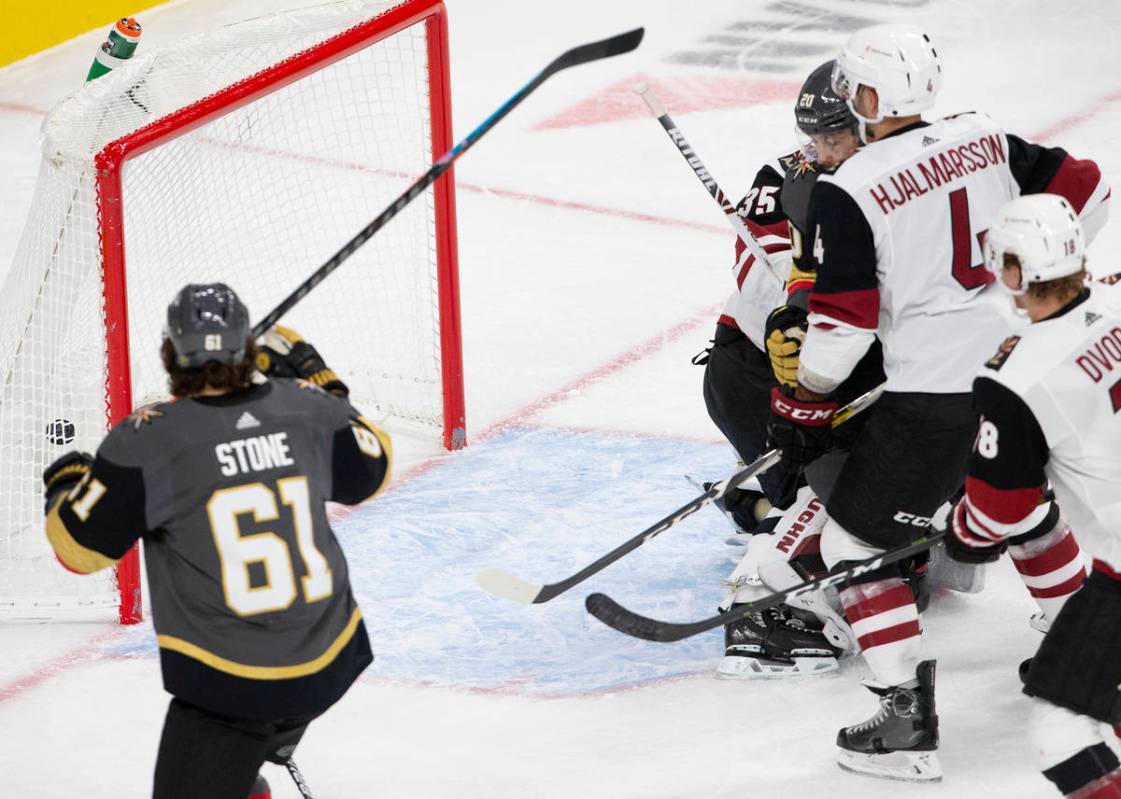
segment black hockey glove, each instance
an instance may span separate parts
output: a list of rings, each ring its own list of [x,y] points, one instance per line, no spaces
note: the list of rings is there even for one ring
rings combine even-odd
[[[78,451],[71,451],[58,458],[45,469],[43,476],[45,499],[45,513],[49,512],[51,506],[56,498],[61,494],[69,491],[83,479],[90,472],[94,459],[90,454]]]
[[[808,326],[806,311],[796,306],[784,305],[773,310],[767,319],[765,332],[766,346],[774,375],[779,384],[795,388],[797,384],[797,375],[801,350]]]
[[[939,508],[932,518],[931,525],[934,530],[943,533],[943,540],[947,553],[953,560],[967,564],[978,565],[996,561],[1007,548],[1007,543],[1003,541],[999,543],[985,543],[969,535],[960,524],[955,524],[953,520],[965,510],[962,506],[963,499],[955,506],[948,502]]]
[[[795,399],[793,389],[784,385],[772,388],[771,401],[771,414],[767,429],[770,445],[781,450],[783,467],[790,470],[800,469],[825,454],[831,443],[831,423],[839,405],[831,398],[815,401]]]
[[[304,379],[328,391],[346,397],[349,392],[348,388],[327,365],[314,346],[304,340],[294,329],[275,325],[258,340],[259,351],[256,362],[257,369],[268,377],[291,377]]]

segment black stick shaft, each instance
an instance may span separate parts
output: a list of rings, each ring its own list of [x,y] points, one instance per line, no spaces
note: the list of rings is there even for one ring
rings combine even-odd
[[[855,578],[925,551],[937,544],[944,537],[940,531],[879,555],[859,562],[847,570],[805,582],[785,591],[777,592],[753,602],[737,606],[731,610],[699,621],[683,623],[665,622],[646,617],[624,608],[605,594],[595,593],[588,596],[585,602],[587,611],[606,625],[629,636],[656,642],[675,642],[739,620],[753,613],[775,606],[802,595],[830,587],[840,587],[848,584]]]
[[[489,569],[479,573],[477,579],[485,589],[499,596],[521,602],[536,604],[547,602],[582,582],[669,529],[753,476],[762,472],[779,462],[781,455],[777,449],[771,449],[724,481],[715,483],[705,492],[569,577],[556,583],[540,585],[525,581],[500,569]],[[885,388],[881,385],[858,397],[838,411],[833,420],[833,427],[842,424],[874,403]]]
[[[252,335],[255,339],[269,329],[395,216],[450,168],[455,161],[486,133],[552,75],[566,68],[628,52],[637,48],[643,37],[644,28],[637,28],[629,32],[574,48],[559,56],[505,102],[494,113],[439,159],[416,181],[371,222],[311,275],[273,310],[254,326]]]
[[[676,525],[708,504],[721,497],[729,490],[776,464],[780,458],[778,450],[770,450],[725,481],[715,483],[705,492],[691,501],[570,577],[558,583],[548,585],[533,602],[538,603],[545,602],[570,589]]]

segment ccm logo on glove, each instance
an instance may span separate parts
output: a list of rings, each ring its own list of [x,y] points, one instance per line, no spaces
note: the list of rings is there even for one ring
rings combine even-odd
[[[796,421],[801,424],[808,426],[824,426],[830,424],[834,415],[835,405],[827,408],[817,407],[808,407],[792,403],[780,394],[774,393],[772,397],[772,408],[777,414]]]

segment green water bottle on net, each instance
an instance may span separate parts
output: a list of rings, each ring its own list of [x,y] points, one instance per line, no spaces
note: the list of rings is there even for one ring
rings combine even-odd
[[[107,39],[101,44],[87,76],[87,82],[102,76],[132,57],[138,45],[141,34],[141,26],[139,22],[131,17],[119,19],[110,31]]]

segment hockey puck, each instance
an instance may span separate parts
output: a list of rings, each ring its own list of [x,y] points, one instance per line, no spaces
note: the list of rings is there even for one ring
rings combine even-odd
[[[47,426],[46,434],[49,441],[55,445],[62,445],[71,443],[75,436],[75,426],[71,421],[64,419],[56,419]]]

